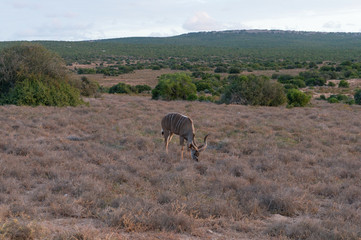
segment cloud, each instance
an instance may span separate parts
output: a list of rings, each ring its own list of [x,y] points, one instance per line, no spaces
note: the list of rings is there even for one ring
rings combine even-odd
[[[59,13],[47,13],[45,16],[49,18],[67,18],[67,19],[71,18],[75,18],[79,16],[77,13],[69,11],[65,11],[67,12]]]
[[[197,13],[188,19],[186,21],[183,25],[183,28],[187,30],[194,31],[200,31],[219,30],[224,29],[225,26],[218,22],[214,19],[207,14],[209,13],[203,12],[197,12]]]
[[[21,0],[16,0],[11,3],[14,8],[17,9],[39,9],[40,7],[40,5],[36,3],[32,3],[27,1]]]
[[[326,29],[335,30],[340,30],[342,26],[343,25],[337,22],[332,21],[328,21],[330,22],[326,22],[325,25],[324,23],[322,27]]]

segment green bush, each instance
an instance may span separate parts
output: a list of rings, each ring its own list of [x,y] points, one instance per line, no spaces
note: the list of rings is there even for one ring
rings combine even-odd
[[[227,80],[221,80],[221,79],[220,75],[208,74],[204,74],[203,72],[201,75],[202,79],[194,79],[193,82],[196,86],[197,90],[197,92],[200,92],[209,93],[215,96],[219,96],[224,90],[224,85],[228,84],[227,83]],[[199,76],[200,74],[194,73],[193,72],[192,76]]]
[[[308,95],[299,90],[295,89],[290,89],[287,94],[288,103],[288,107],[303,107],[307,105],[310,101],[311,100],[311,96]]]
[[[327,98],[326,99],[325,95],[321,95],[319,99],[317,100],[325,100],[330,103],[343,103],[348,104],[350,105],[355,104],[355,99],[351,96],[349,96],[341,94],[336,94],[338,95],[332,95]]]
[[[231,67],[228,72],[231,74],[240,74],[241,70],[239,67]]]
[[[90,68],[78,68],[77,71],[77,73],[81,75],[82,74],[96,74],[96,69]]]
[[[198,101],[205,102],[214,102],[216,101],[215,97],[211,96],[208,96],[202,95],[198,97]]]
[[[361,89],[360,89],[356,90],[356,91],[354,95],[354,99],[356,104],[361,105]]]
[[[113,86],[109,89],[109,93],[125,93],[127,94],[134,93],[134,91],[130,85],[123,83],[119,83]]]
[[[332,82],[328,82],[327,86],[331,87],[335,87],[336,85],[336,84]]]
[[[119,83],[109,88],[109,93],[117,93],[124,94],[122,93],[129,94],[136,93],[140,93],[151,90],[151,87],[147,85],[139,85],[133,86],[123,83]]]
[[[341,80],[338,85],[339,88],[349,88],[349,83],[345,80]]]
[[[266,77],[262,76],[248,75],[250,76],[231,77],[230,84],[226,87],[225,92],[221,98],[221,102],[228,104],[233,103],[247,105],[277,106],[285,103],[286,99],[283,86],[280,83],[273,81]]]
[[[152,99],[175,100],[193,100],[197,99],[197,93],[195,84],[192,83],[192,79],[188,74],[182,73],[177,73],[173,74],[165,74],[160,76],[159,81],[156,87],[152,91]]]
[[[217,73],[225,73],[229,70],[225,67],[223,66],[219,66],[215,68],[214,72]]]
[[[33,75],[28,77],[21,81],[18,81],[15,85],[7,94],[2,96],[0,102],[2,104],[28,105],[33,106],[41,105],[52,106],[76,106],[84,102],[80,99],[80,94],[78,90],[70,85],[66,82],[61,80],[57,81],[50,81],[40,76]]]
[[[339,103],[340,101],[336,98],[338,97],[331,97],[326,100],[330,103]]]
[[[70,85],[69,75],[64,62],[60,57],[44,48],[43,46],[31,44],[23,44],[3,49],[0,55],[0,104],[5,104],[28,105],[34,106],[39,105],[62,106],[75,106],[83,103],[80,97],[79,90]]]

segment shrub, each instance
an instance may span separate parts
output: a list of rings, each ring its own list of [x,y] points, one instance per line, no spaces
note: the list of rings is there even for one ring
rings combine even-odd
[[[0,60],[0,104],[32,105],[33,106],[40,105],[63,106],[74,106],[84,103],[80,98],[80,92],[69,84],[69,77],[63,61],[60,57],[39,45],[29,44],[24,44],[4,49],[1,53]]]
[[[223,66],[219,66],[215,68],[214,72],[217,73],[226,73],[227,72],[227,68]]]
[[[229,73],[232,74],[238,74],[242,71],[241,70],[239,67],[232,67],[229,69]]]
[[[80,90],[81,95],[88,97],[97,96],[101,93],[100,86],[96,81],[89,80],[87,77],[84,76],[80,78],[82,79],[74,79],[69,83],[75,87]]]
[[[151,90],[151,87],[147,85],[139,85],[133,86],[123,83],[119,83],[109,88],[109,93],[118,93],[122,94],[123,93],[127,94],[136,93],[140,93]]]
[[[311,98],[312,97],[308,95],[299,90],[295,89],[290,89],[287,94],[288,104],[289,107],[302,107],[306,106],[309,102]]]
[[[327,86],[331,87],[335,87],[336,85],[336,84],[332,82],[328,82]]]
[[[326,100],[330,103],[341,103],[339,102],[345,103],[351,105],[355,103],[355,100],[353,98],[346,95],[340,94],[336,94],[338,95],[332,95]]]
[[[1,227],[0,225],[0,239],[35,239],[37,234],[35,232],[35,228],[30,224],[26,224],[16,219],[6,221]]]
[[[165,74],[159,77],[159,81],[156,87],[152,91],[152,99],[176,100],[195,100],[197,92],[195,84],[192,83],[192,79],[188,74],[182,73],[176,73],[174,74]]]
[[[109,89],[109,93],[124,93],[129,94],[134,92],[132,88],[133,87],[129,85],[124,83],[119,83],[113,86]]]
[[[209,102],[214,102],[216,101],[215,97],[211,96],[208,96],[202,95],[198,97],[198,100],[202,102],[202,101]]]
[[[136,85],[135,88],[137,93],[143,93],[141,92],[151,91],[151,87],[147,85]]]
[[[321,76],[319,72],[313,71],[306,71],[308,72],[303,72],[299,73],[299,77],[304,81],[307,86],[324,86],[326,82],[325,78],[322,76]]]
[[[339,88],[349,88],[349,83],[345,80],[341,80],[338,85]]]
[[[90,68],[78,68],[77,71],[78,74],[96,74],[96,69]]]
[[[355,103],[361,105],[361,89],[359,89],[355,92],[354,97]]]
[[[43,105],[48,106],[76,106],[84,102],[80,99],[80,94],[78,90],[72,87],[64,81],[45,81],[42,77],[34,76],[30,76],[23,80],[16,83],[14,87],[5,95],[0,98],[0,104],[28,105],[33,106]]]
[[[223,96],[222,97],[221,102],[228,104],[233,103],[247,105],[252,105],[275,106],[282,105],[286,100],[283,87],[280,83],[272,81],[269,78],[262,76],[249,75],[249,76],[232,77],[230,84],[227,87]]]
[[[326,96],[322,94],[321,96],[320,94],[319,100],[326,100]]]

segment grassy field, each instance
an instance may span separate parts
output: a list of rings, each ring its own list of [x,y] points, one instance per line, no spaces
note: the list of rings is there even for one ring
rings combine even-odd
[[[360,132],[361,107],[315,101],[311,107],[287,109],[283,107],[256,107],[180,101],[170,102],[152,100],[148,97],[104,94],[101,98],[87,99],[89,106],[60,108],[48,107],[0,106],[0,239],[361,239],[361,233],[361,151]],[[200,162],[193,162],[187,152],[185,160],[181,161],[178,137],[174,137],[170,145],[169,155],[165,154],[160,128],[160,120],[167,112],[180,112],[193,118],[197,132],[196,139],[200,143],[205,134],[210,133],[209,147],[200,157]]]

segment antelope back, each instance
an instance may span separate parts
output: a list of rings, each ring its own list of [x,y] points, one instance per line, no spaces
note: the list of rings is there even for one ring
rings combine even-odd
[[[187,135],[190,133],[194,134],[194,128],[192,120],[188,117],[178,113],[168,113],[162,120],[161,122],[162,128],[178,135]]]

